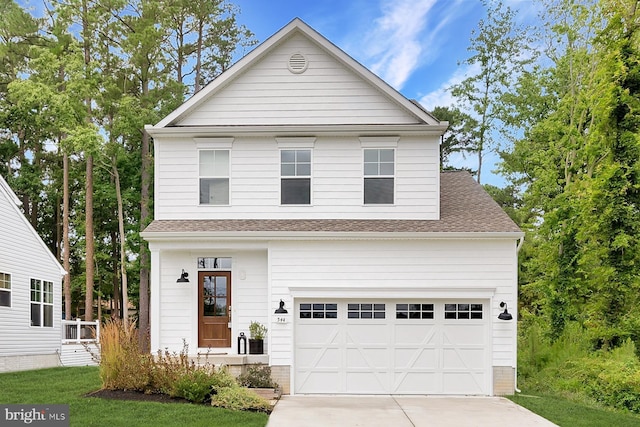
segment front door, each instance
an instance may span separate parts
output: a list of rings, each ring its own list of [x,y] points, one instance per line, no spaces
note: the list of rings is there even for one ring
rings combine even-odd
[[[199,339],[198,344],[200,348],[211,347],[231,347],[231,332],[230,328],[231,316],[231,272],[199,272],[198,282],[199,284]]]

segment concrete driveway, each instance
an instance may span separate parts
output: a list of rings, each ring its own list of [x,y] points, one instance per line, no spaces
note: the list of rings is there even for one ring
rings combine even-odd
[[[476,427],[504,425],[523,427],[536,426],[555,426],[555,424],[502,397],[449,397],[415,396],[351,396],[303,395],[301,396],[283,396],[276,405],[270,417],[267,427],[321,427],[331,426],[348,427],[352,426],[431,427],[472,426]]]

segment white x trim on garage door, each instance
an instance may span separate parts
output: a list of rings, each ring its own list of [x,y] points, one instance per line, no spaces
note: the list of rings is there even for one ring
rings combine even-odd
[[[386,394],[463,394],[490,395],[490,340],[487,300],[324,300],[296,300],[295,319],[295,393]]]

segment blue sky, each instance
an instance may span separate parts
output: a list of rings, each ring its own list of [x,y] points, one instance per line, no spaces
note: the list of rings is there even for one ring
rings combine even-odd
[[[447,88],[463,79],[468,69],[458,64],[470,55],[467,49],[473,31],[484,16],[484,7],[479,0],[234,0],[241,10],[237,20],[254,33],[259,42],[263,41],[296,17],[300,18],[351,56],[390,84],[408,98],[418,100],[428,109],[438,106],[450,106],[453,102]],[[536,16],[536,3],[532,0],[502,0],[517,12],[518,23],[530,23]],[[490,172],[496,159],[496,155],[488,155],[483,170],[483,182],[500,186],[504,185],[504,179]],[[476,158],[451,158],[455,166],[468,166],[476,169]]]

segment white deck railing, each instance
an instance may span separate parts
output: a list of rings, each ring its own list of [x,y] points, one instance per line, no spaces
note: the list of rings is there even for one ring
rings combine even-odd
[[[80,343],[99,342],[100,334],[100,326],[99,321],[84,321],[80,319],[74,320],[62,320],[62,343],[65,344]]]

